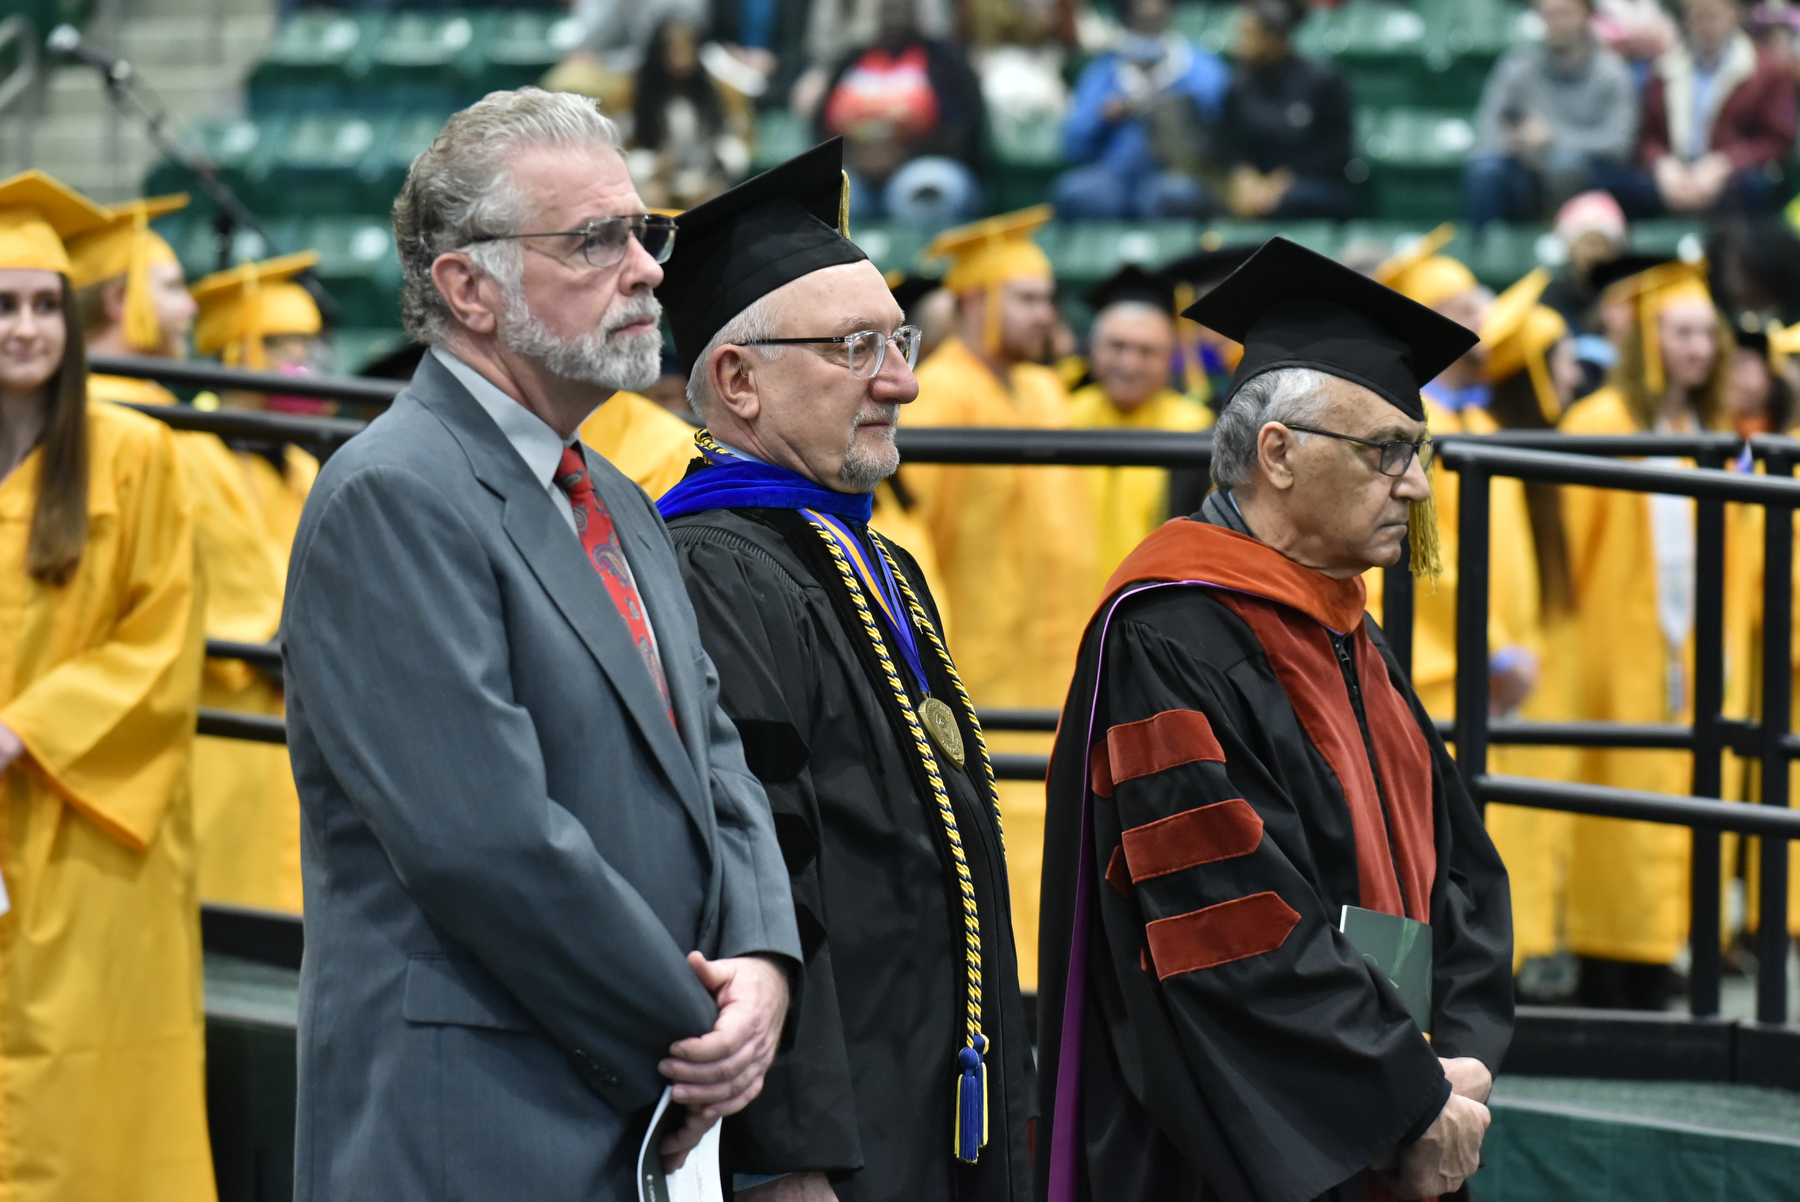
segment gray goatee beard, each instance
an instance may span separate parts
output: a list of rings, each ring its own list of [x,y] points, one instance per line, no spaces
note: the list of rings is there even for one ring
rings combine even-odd
[[[615,337],[614,330],[647,318],[659,322],[663,310],[654,296],[645,292],[614,307],[595,330],[566,337],[553,334],[525,302],[521,289],[508,289],[498,339],[512,351],[540,363],[549,373],[564,379],[616,390],[641,390],[653,384],[659,376],[662,336],[658,327],[633,337]]]
[[[858,412],[839,475],[841,481],[851,492],[871,493],[881,481],[894,474],[899,464],[899,453],[894,441],[898,405],[890,403],[871,403]],[[856,438],[856,430],[870,423],[887,423],[881,437],[871,445],[862,443]]]

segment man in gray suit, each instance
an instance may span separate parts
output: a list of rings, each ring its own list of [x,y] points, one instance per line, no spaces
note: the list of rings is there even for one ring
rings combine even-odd
[[[290,746],[302,803],[308,947],[301,978],[296,1199],[357,1199],[630,1199],[645,1111],[670,1082],[688,1121],[662,1148],[676,1161],[714,1121],[755,1097],[781,1033],[800,950],[786,875],[766,801],[724,713],[667,534],[643,492],[576,440],[577,425],[616,389],[646,385],[657,374],[660,310],[652,295],[674,235],[666,220],[647,216],[625,170],[615,129],[589,101],[531,90],[493,94],[456,116],[413,166],[394,210],[408,329],[433,348],[393,407],[329,462],[311,495],[293,551],[284,630]]]

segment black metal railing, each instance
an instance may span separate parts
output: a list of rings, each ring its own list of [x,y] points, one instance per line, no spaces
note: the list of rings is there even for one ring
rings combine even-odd
[[[1510,431],[1492,435],[1440,437],[1443,464],[1460,475],[1457,720],[1443,725],[1474,795],[1486,801],[1688,826],[1693,830],[1691,1007],[1696,1016],[1715,1015],[1719,1004],[1719,832],[1729,830],[1762,840],[1759,922],[1758,1014],[1763,1023],[1785,1020],[1787,839],[1800,837],[1800,812],[1788,811],[1787,764],[1800,753],[1800,738],[1790,732],[1791,624],[1767,623],[1762,651],[1762,715],[1758,722],[1723,717],[1723,600],[1725,504],[1740,503],[1766,507],[1764,613],[1791,613],[1792,515],[1800,489],[1791,479],[1800,441],[1760,436],[1747,449],[1767,466],[1768,477],[1720,470],[1747,446],[1731,434],[1574,436],[1551,431]],[[1695,720],[1692,726],[1490,720],[1487,709],[1488,481],[1497,476],[1695,497],[1696,504]],[[1210,464],[1211,436],[1147,431],[902,428],[898,433],[903,458],[914,463],[1205,468]],[[1694,754],[1692,797],[1679,797],[1492,775],[1485,772],[1486,748],[1499,744],[1678,749]],[[403,385],[396,382],[252,374],[204,365],[112,358],[94,360],[94,369],[192,387],[279,392],[366,404],[387,402]],[[365,427],[363,422],[233,410],[199,411],[187,406],[139,406],[177,428],[303,443],[325,457]],[[1413,588],[1403,562],[1386,573],[1382,622],[1395,655],[1410,668]],[[1762,764],[1761,807],[1720,802],[1721,754],[1727,750]],[[280,718],[205,711],[200,733],[275,742],[286,738]],[[997,731],[1053,731],[1055,711],[991,710],[980,713],[984,726]],[[995,771],[1002,780],[1044,780],[1048,756],[997,753]],[[269,670],[279,665],[279,648],[211,641],[208,655],[246,660]],[[1617,457],[1679,457],[1695,460],[1699,468],[1611,462]]]
[[[1455,733],[1459,771],[1478,800],[1588,813],[1603,805],[1607,816],[1688,825],[1693,833],[1690,867],[1690,1010],[1698,1017],[1717,1015],[1720,1001],[1720,831],[1733,830],[1761,839],[1757,945],[1757,1017],[1767,1024],[1787,1021],[1787,840],[1800,834],[1788,805],[1788,767],[1796,748],[1790,730],[1793,513],[1800,487],[1791,477],[1800,441],[1764,437],[1751,448],[1764,463],[1767,476],[1721,470],[1728,447],[1693,447],[1701,468],[1622,463],[1586,456],[1467,441],[1444,448],[1443,462],[1460,475]],[[1485,770],[1490,736],[1488,636],[1490,480],[1498,476],[1539,482],[1691,497],[1696,500],[1695,657],[1692,727],[1655,731],[1658,745],[1684,745],[1692,754],[1691,797],[1666,799],[1631,791],[1494,776]],[[1763,624],[1761,722],[1724,718],[1724,630],[1725,504],[1750,504],[1764,508],[1762,613],[1781,617]],[[1722,754],[1728,747],[1752,751],[1761,768],[1760,808],[1706,800],[1721,796]],[[1621,453],[1642,454],[1641,443]]]

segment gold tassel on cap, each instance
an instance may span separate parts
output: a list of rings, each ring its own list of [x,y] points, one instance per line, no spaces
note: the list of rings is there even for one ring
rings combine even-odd
[[[850,179],[846,171],[841,171],[841,184],[838,220],[838,230],[841,236],[847,239],[851,238],[849,221],[851,188]]]
[[[1410,553],[1409,570],[1416,577],[1426,577],[1434,582],[1443,572],[1437,513],[1435,502],[1435,486],[1423,501],[1409,502],[1409,535]],[[1428,485],[1436,468],[1435,460],[1426,473]],[[1430,436],[1428,426],[1425,435]]]
[[[150,275],[152,245],[147,212],[141,205],[134,214],[124,296],[123,331],[128,344],[136,350],[148,352],[162,349],[163,333],[154,298],[154,285]]]

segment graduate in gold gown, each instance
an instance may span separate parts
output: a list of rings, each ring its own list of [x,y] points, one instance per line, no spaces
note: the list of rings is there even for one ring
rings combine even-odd
[[[1213,414],[1204,404],[1170,386],[1176,346],[1173,282],[1131,264],[1090,291],[1085,298],[1096,313],[1089,335],[1090,382],[1072,395],[1071,425],[1084,428],[1118,428],[1196,432],[1212,426]],[[1172,490],[1170,470],[1151,467],[1103,467],[1088,469],[1098,510],[1100,546],[1095,566],[1095,595],[1122,560],[1151,532],[1170,518],[1197,511],[1208,489],[1205,473],[1190,471],[1174,474],[1182,486]]]
[[[113,1202],[205,1202],[215,1196],[206,1123],[201,962],[187,763],[196,719],[202,648],[191,505],[169,430],[149,417],[86,400],[85,357],[62,238],[104,225],[107,214],[48,177],[33,171],[0,184],[0,554],[8,563],[0,578],[0,794],[0,879],[0,1195],[18,1202],[103,1199]]]
[[[188,196],[180,194],[126,202],[109,208],[106,225],[72,238],[68,245],[76,304],[90,354],[186,359],[188,338],[198,306],[187,289],[183,268],[170,245],[148,223],[187,206]],[[178,399],[154,380],[90,373],[88,398],[113,402],[170,405]]]
[[[578,429],[582,442],[597,451],[656,500],[681,479],[697,453],[693,440],[695,428],[663,407],[635,392],[619,391],[598,408]]]
[[[1557,486],[1496,479],[1493,498],[1524,506],[1527,528],[1510,550],[1524,553],[1508,572],[1515,585],[1490,591],[1490,602],[1510,629],[1526,631],[1526,647],[1536,664],[1536,683],[1516,714],[1533,721],[1573,721],[1581,666],[1561,494]],[[1551,276],[1539,268],[1502,293],[1489,307],[1479,334],[1488,351],[1484,371],[1491,390],[1486,407],[1477,411],[1497,429],[1554,430],[1581,379],[1567,325],[1557,311],[1539,303]],[[1491,804],[1486,809],[1486,825],[1507,866],[1511,882],[1515,971],[1528,959],[1550,955],[1561,949],[1563,899],[1574,816],[1556,811]],[[1491,768],[1499,773],[1556,781],[1574,780],[1579,753],[1568,747],[1497,746],[1490,749]],[[1510,548],[1495,547],[1497,556]]]
[[[1416,578],[1412,682],[1428,712],[1438,719],[1454,716],[1456,573],[1459,480],[1453,471],[1433,470],[1433,487],[1443,571],[1434,579]],[[1475,277],[1464,264],[1439,252],[1454,236],[1454,227],[1445,224],[1377,267],[1372,275],[1377,281],[1473,330],[1479,331],[1488,301]],[[1496,428],[1484,411],[1489,390],[1484,376],[1485,346],[1478,345],[1423,389],[1428,426],[1432,434],[1487,433]],[[1536,584],[1518,573],[1531,556],[1522,488],[1517,481],[1495,480],[1490,495],[1490,592],[1497,597],[1529,596]],[[1511,712],[1528,696],[1535,679],[1535,660],[1528,649],[1536,631],[1527,615],[1503,605],[1495,605],[1490,618],[1490,687],[1494,712]],[[1385,576],[1373,572],[1367,576],[1369,612],[1380,617]]]
[[[1562,489],[1582,663],[1577,703],[1581,719],[1629,723],[1685,723],[1691,720],[1694,573],[1693,506],[1691,499],[1571,487]],[[1575,819],[1568,883],[1567,937],[1570,948],[1582,959],[1581,997],[1587,1004],[1658,1009],[1674,985],[1671,964],[1688,936],[1690,832],[1683,827],[1582,816]],[[1635,314],[1605,387],[1572,405],[1560,428],[1570,434],[1683,433],[1724,427],[1730,332],[1714,308],[1701,267],[1673,261],[1612,285],[1602,303],[1631,305]],[[1691,757],[1684,752],[1590,749],[1579,755],[1579,778],[1591,783],[1680,795],[1691,788]]]
[[[206,627],[211,638],[264,644],[276,637],[280,624],[289,553],[303,504],[320,467],[313,455],[289,443],[258,443],[193,432],[176,437],[196,500],[201,565],[208,584]],[[302,909],[298,799],[285,746],[204,737],[196,742],[194,761],[196,822],[200,841],[199,886],[202,899],[298,914]],[[232,366],[301,372],[317,357],[314,345],[324,326],[316,302],[292,277],[317,261],[317,254],[305,253],[235,267],[202,279],[192,290],[199,306],[194,349]],[[282,680],[243,661],[212,659],[207,662],[202,702],[206,707],[273,716],[284,714]],[[225,408],[314,410],[314,403],[266,399],[263,394],[232,390],[218,399]]]
[[[950,647],[977,707],[1059,709],[1065,697],[1080,637],[1097,595],[1094,566],[1099,534],[1086,469],[1069,467],[912,466],[900,470],[937,553],[952,630]],[[944,232],[927,248],[926,255],[951,260],[943,283],[959,300],[958,330],[917,371],[919,397],[901,410],[903,426],[1061,428],[1069,426],[1069,400],[1056,373],[1038,363],[1057,319],[1052,266],[1030,235],[1051,216],[1047,205]],[[1015,931],[1023,987],[1034,987],[1044,802],[1041,784],[1009,781],[1000,787]],[[1012,734],[988,739],[996,751],[1048,751],[1048,737]]]

